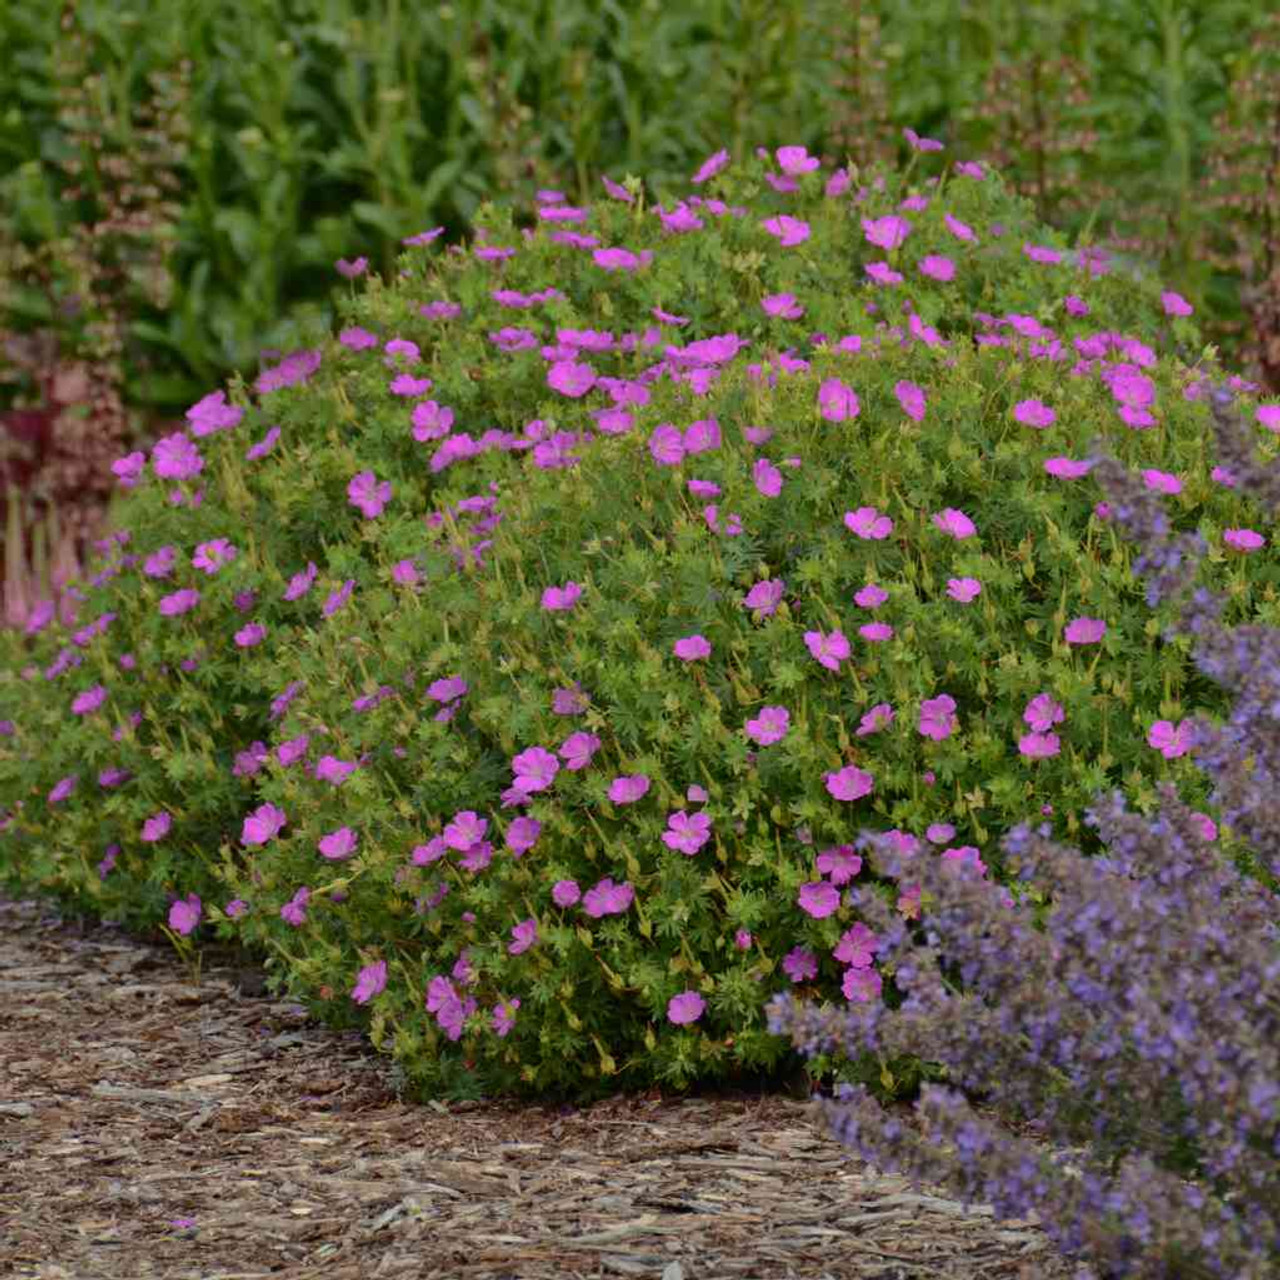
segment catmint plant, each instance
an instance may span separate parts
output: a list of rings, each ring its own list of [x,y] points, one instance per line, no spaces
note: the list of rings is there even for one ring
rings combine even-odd
[[[917,1054],[945,1068],[946,1085],[925,1085],[917,1110],[922,1127],[889,1115],[858,1085],[842,1085],[822,1106],[834,1133],[873,1164],[991,1203],[1001,1218],[1037,1214],[1061,1250],[1086,1262],[1086,1275],[1270,1277],[1280,1263],[1280,902],[1276,892],[1280,830],[1273,775],[1280,761],[1280,631],[1270,627],[1220,625],[1225,600],[1196,581],[1208,545],[1198,534],[1173,536],[1164,503],[1114,460],[1099,457],[1094,471],[1111,500],[1113,520],[1143,552],[1134,569],[1146,579],[1150,604],[1176,601],[1180,614],[1165,634],[1193,636],[1197,666],[1237,698],[1223,725],[1197,716],[1189,733],[1194,760],[1213,783],[1211,799],[1222,825],[1191,811],[1168,782],[1152,819],[1134,813],[1119,790],[1097,800],[1086,819],[1100,833],[1106,855],[1090,859],[1052,839],[1049,824],[1020,824],[1002,840],[1014,891],[983,880],[970,866],[905,854],[879,834],[865,830],[855,843],[891,881],[920,887],[910,923],[875,893],[860,896],[859,908],[881,935],[880,963],[899,999],[841,1011],[779,997],[770,1008],[770,1025],[807,1053]],[[1277,510],[1280,467],[1259,465],[1229,388],[1211,392],[1219,455],[1238,488]],[[1223,848],[1226,832],[1250,857],[1233,857]]]

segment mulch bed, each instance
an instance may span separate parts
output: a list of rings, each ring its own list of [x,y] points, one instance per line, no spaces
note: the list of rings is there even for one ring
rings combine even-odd
[[[614,1098],[582,1109],[496,1102],[410,1104],[397,1097],[390,1063],[356,1033],[339,1033],[310,1022],[297,1005],[251,994],[253,974],[206,959],[198,987],[170,948],[133,938],[108,925],[69,924],[41,904],[0,902],[0,1275],[35,1280],[257,1280],[351,1280],[403,1276],[488,1280],[634,1276],[665,1280],[821,1278],[1063,1280],[1072,1273],[1033,1223],[995,1224],[989,1209],[971,1208],[873,1171],[828,1135],[812,1103],[785,1096],[738,1093]]]

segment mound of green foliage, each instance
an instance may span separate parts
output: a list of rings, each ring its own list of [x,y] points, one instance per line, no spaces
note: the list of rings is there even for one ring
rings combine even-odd
[[[1165,779],[1204,804],[1181,721],[1226,706],[1146,603],[1090,473],[1096,442],[1172,499],[1176,527],[1201,530],[1238,620],[1275,621],[1275,564],[1256,508],[1213,463],[1188,308],[1178,296],[1110,269],[1105,253],[1067,249],[981,166],[959,164],[941,179],[823,170],[798,147],[735,166],[720,152],[693,179],[697,194],[651,204],[639,180],[613,183],[590,209],[545,192],[531,220],[486,207],[474,245],[415,236],[394,281],[353,285],[341,333],[191,408],[188,429],[114,465],[129,494],[123,527],[69,626],[43,611],[7,653],[0,780],[13,804],[0,854],[7,884],[194,938],[208,928],[276,958],[292,991],[334,1024],[365,1023],[421,1092],[588,1091],[773,1071],[790,1050],[765,1027],[764,1006],[779,989],[838,1002],[897,998],[876,968],[877,937],[859,918],[859,894],[884,894],[910,917],[919,887],[873,878],[851,844],[861,826],[889,830],[916,857],[974,861],[999,879],[998,837],[1032,813],[1087,841],[1077,819],[1096,792],[1123,783],[1147,806]],[[885,1063],[851,1065],[894,1088]]]

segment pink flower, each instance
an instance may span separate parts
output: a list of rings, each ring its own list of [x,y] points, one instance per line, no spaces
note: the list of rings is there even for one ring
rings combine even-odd
[[[596,381],[596,375],[590,365],[568,360],[554,362],[548,371],[546,380],[548,386],[564,395],[573,398],[579,398],[591,390]]]
[[[453,818],[444,828],[443,839],[446,847],[459,851],[465,851],[484,839],[488,826],[488,820],[480,818],[474,810],[456,812]]]
[[[314,775],[319,780],[328,782],[335,786],[341,786],[358,766],[356,762],[343,761],[331,755],[323,755],[315,768]]]
[[[743,601],[745,607],[753,610],[757,610],[764,616],[772,615],[781,601],[785,588],[785,582],[780,579],[758,581],[748,592]]]
[[[192,560],[192,566],[211,575],[217,572],[220,567],[236,558],[238,551],[225,537],[198,545]]]
[[[867,1003],[879,998],[883,987],[883,981],[880,973],[873,968],[861,969],[852,967],[846,970],[842,982],[842,992],[849,1001]]]
[[[955,264],[951,259],[944,256],[930,254],[921,259],[918,265],[921,273],[930,278],[944,282],[950,282],[955,276]]]
[[[251,846],[264,844],[278,833],[285,824],[287,818],[283,812],[269,803],[261,806],[244,820],[241,839],[242,844]]]
[[[1257,422],[1266,429],[1273,432],[1280,432],[1280,405],[1264,405],[1258,407],[1255,414]]]
[[[560,746],[559,753],[569,771],[578,771],[588,764],[592,756],[601,746],[601,741],[597,736],[581,731],[570,735]]]
[[[825,880],[803,883],[798,892],[797,905],[814,919],[823,919],[833,914],[840,907],[841,895],[840,890]]]
[[[972,228],[949,214],[944,214],[944,222],[950,232],[959,239],[972,242],[977,240]]]
[[[896,383],[894,388],[895,394],[905,414],[913,420],[917,422],[921,421],[925,415],[926,405],[926,395],[924,389],[912,382],[903,380]]]
[[[866,264],[865,269],[867,275],[878,284],[889,285],[902,283],[905,277],[891,267],[889,263],[881,261],[877,261]]]
[[[980,581],[973,578],[967,577],[963,578],[948,578],[947,593],[950,598],[965,604],[969,603],[979,595],[982,589]]]
[[[855,736],[867,736],[876,732],[892,723],[897,716],[890,704],[882,703],[873,707],[862,716],[859,727],[855,732]]]
[[[521,1003],[520,999],[516,997],[505,1003],[500,1003],[493,1008],[491,1027],[499,1038],[505,1037],[511,1030],[514,1024],[515,1014]]]
[[[1246,528],[1240,529],[1230,528],[1223,531],[1223,540],[1225,544],[1238,550],[1247,552],[1261,548],[1266,542],[1266,538],[1255,531]]]
[[[843,522],[850,531],[863,540],[884,540],[889,536],[895,526],[893,520],[886,515],[881,515],[875,507],[863,506],[854,511],[844,513]]]
[[[147,819],[143,824],[140,839],[145,842],[156,842],[163,838],[169,831],[172,825],[172,816],[167,812],[162,811]]]
[[[941,855],[941,860],[975,867],[980,874],[985,874],[987,867],[980,859],[980,852],[975,846],[964,846],[956,848],[950,848],[943,851]]]
[[[552,586],[545,589],[542,594],[540,603],[543,609],[549,611],[567,611],[572,609],[582,594],[582,586],[571,580],[562,587]]]
[[[753,466],[753,479],[758,492],[767,497],[776,497],[780,494],[783,483],[781,471],[765,458],[759,458]]]
[[[1205,814],[1197,812],[1191,815],[1192,820],[1198,828],[1203,839],[1209,842],[1213,841],[1217,838],[1218,832],[1216,824]]]
[[[348,858],[355,852],[358,837],[350,827],[343,826],[323,836],[318,842],[318,851],[327,859],[336,861]]]
[[[862,225],[867,241],[875,246],[891,252],[902,244],[911,229],[911,222],[894,214],[874,220],[862,219]]]
[[[199,603],[201,593],[194,589],[183,589],[162,598],[159,603],[158,610],[162,616],[179,616],[189,611]]]
[[[848,765],[839,770],[824,774],[825,789],[835,798],[842,801],[853,801],[870,793],[873,789],[874,781],[873,775],[859,769],[853,765]]]
[[[751,933],[744,929],[738,929],[735,934],[735,945],[741,950],[749,950],[753,941],[753,937]]]
[[[347,491],[350,503],[358,508],[367,519],[379,516],[392,495],[392,486],[388,480],[378,484],[374,472],[365,471],[358,474],[350,481]]]
[[[1060,740],[1058,734],[1034,732],[1023,736],[1018,739],[1018,749],[1020,754],[1028,758],[1049,758],[1057,756],[1060,751]]]
[[[956,835],[956,829],[952,823],[932,823],[926,829],[926,838],[932,843],[939,843],[944,844]]]
[[[1190,720],[1184,719],[1175,727],[1170,721],[1160,720],[1154,723],[1148,733],[1147,738],[1149,745],[1158,750],[1167,759],[1175,759],[1187,754],[1193,746],[1194,729]]]
[[[645,774],[620,775],[612,781],[608,790],[608,798],[616,804],[628,804],[640,800],[650,788],[650,780]]]
[[[522,816],[512,821],[506,834],[506,845],[517,859],[535,846],[541,831],[541,823],[532,817]]]
[[[1069,622],[1064,630],[1064,635],[1067,645],[1094,643],[1100,641],[1105,634],[1107,629],[1105,621],[1086,617],[1080,617]]]
[[[620,914],[626,911],[634,899],[634,889],[628,882],[616,886],[611,878],[606,877],[583,895],[583,909],[587,915],[596,918],[611,914]]]
[[[358,1004],[366,1003],[385,989],[387,978],[387,964],[385,959],[359,969],[356,983],[351,992],[351,999]]]
[[[831,883],[837,886],[842,886],[858,875],[862,867],[862,859],[854,851],[854,846],[846,844],[819,852],[816,862],[819,873],[829,877]]]
[[[695,1022],[700,1018],[705,1010],[705,1003],[701,995],[690,989],[670,998],[667,1008],[667,1019],[675,1025],[683,1025]]]
[[[1040,429],[1048,428],[1055,420],[1056,412],[1037,399],[1029,399],[1018,402],[1014,407],[1013,416],[1017,422]]]
[[[534,793],[545,789],[550,786],[560,767],[559,761],[554,754],[539,746],[535,746],[515,756],[512,761],[512,766],[515,777],[513,785],[519,790],[526,793]]]
[[[860,607],[868,609],[874,609],[889,599],[888,593],[876,584],[867,584],[855,594],[854,601]],[[857,513],[846,513],[846,525],[848,522],[848,515]]]
[[[805,310],[798,302],[794,294],[790,293],[764,296],[761,301],[762,308],[768,315],[780,318],[797,319],[804,315]]]
[[[841,660],[849,658],[851,650],[847,638],[837,629],[826,636],[821,631],[809,631],[804,633],[804,641],[812,656],[822,665],[830,670],[838,671]]]
[[[868,968],[872,965],[874,955],[881,945],[873,931],[860,921],[843,934],[839,942],[832,952],[834,958],[840,962],[856,968]]]
[[[565,908],[572,906],[581,899],[581,890],[574,880],[559,880],[552,887],[552,898],[556,905]]]
[[[760,224],[770,234],[778,238],[781,247],[793,247],[807,240],[811,234],[809,224],[801,220],[785,215],[781,215],[764,221]]]
[[[808,155],[806,146],[785,146],[777,148],[775,155],[776,160],[783,173],[789,176],[795,176],[812,171],[820,166],[820,158]]]
[[[783,706],[763,706],[757,718],[746,721],[745,730],[748,737],[761,746],[771,745],[781,740],[789,730],[789,711]]]
[[[722,148],[706,160],[690,180],[694,185],[700,185],[722,169],[729,163],[730,157],[728,150]]]
[[[1083,477],[1092,469],[1092,463],[1085,461],[1077,461],[1064,457],[1056,457],[1044,461],[1044,470],[1049,474],[1057,478],[1072,479]]]
[[[710,838],[711,818],[704,811],[689,815],[685,810],[678,810],[668,816],[668,829],[662,833],[662,840],[670,848],[689,856],[695,855]]]
[[[935,514],[931,519],[933,524],[940,530],[959,540],[963,540],[976,534],[976,528],[972,521],[964,512],[951,508],[945,508],[942,512]]]
[[[878,622],[859,626],[858,633],[863,639],[873,643],[883,642],[892,638],[895,633],[893,627],[887,624]]]
[[[1146,469],[1141,472],[1144,483],[1148,489],[1158,492],[1173,495],[1181,493],[1183,486],[1178,477],[1172,474],[1153,469]]]
[[[817,973],[817,958],[809,949],[797,945],[784,958],[782,962],[782,968],[793,983],[799,983],[804,980],[814,978]]]
[[[921,735],[937,741],[945,740],[959,727],[954,713],[956,706],[954,699],[944,694],[932,699],[926,699],[921,702],[918,729]]]
[[[1033,261],[1041,263],[1055,264],[1061,261],[1061,252],[1046,246],[1037,246],[1029,244],[1024,244],[1023,249],[1024,253]]]
[[[169,927],[182,936],[187,936],[197,927],[202,915],[202,901],[196,893],[190,893],[185,900],[179,899],[171,904],[168,919]]]
[[[854,391],[839,379],[830,378],[823,381],[819,386],[818,402],[820,415],[827,421],[837,422],[858,416],[860,409],[860,403]]]
[[[537,942],[538,938],[537,922],[535,918],[530,918],[516,924],[512,929],[511,933],[513,940],[508,946],[507,950],[510,955],[518,955],[527,950]]]
[[[943,150],[943,143],[935,139],[918,135],[914,130],[906,126],[903,130],[903,135],[912,149],[921,152],[936,152]]]
[[[73,714],[79,715],[90,714],[103,705],[107,696],[107,690],[104,685],[98,684],[91,689],[81,693],[73,700],[71,710]]]
[[[310,895],[310,889],[305,886],[298,889],[291,901],[282,906],[279,913],[281,918],[287,923],[295,927],[301,926],[306,921],[306,910]]]
[[[1167,315],[1175,317],[1183,317],[1192,315],[1194,308],[1179,294],[1172,291],[1163,291],[1160,296],[1163,309]]]
[[[1053,725],[1062,722],[1065,714],[1064,709],[1049,693],[1041,693],[1031,700],[1024,709],[1023,720],[1036,732],[1045,732],[1051,729]]]

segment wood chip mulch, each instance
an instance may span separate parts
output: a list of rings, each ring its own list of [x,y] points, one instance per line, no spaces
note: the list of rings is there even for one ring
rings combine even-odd
[[[990,1213],[876,1174],[828,1135],[811,1101],[758,1093],[618,1097],[583,1109],[491,1102],[416,1105],[397,1098],[390,1063],[357,1034],[314,1025],[297,1005],[247,993],[246,971],[206,958],[198,987],[170,947],[140,940],[110,926],[67,923],[41,904],[0,902],[0,1276],[36,1280],[258,1280],[362,1280],[401,1276],[491,1280],[545,1280],[629,1276],[666,1280],[912,1280],[929,1277],[1065,1280],[1072,1272],[1033,1223],[996,1224]]]

